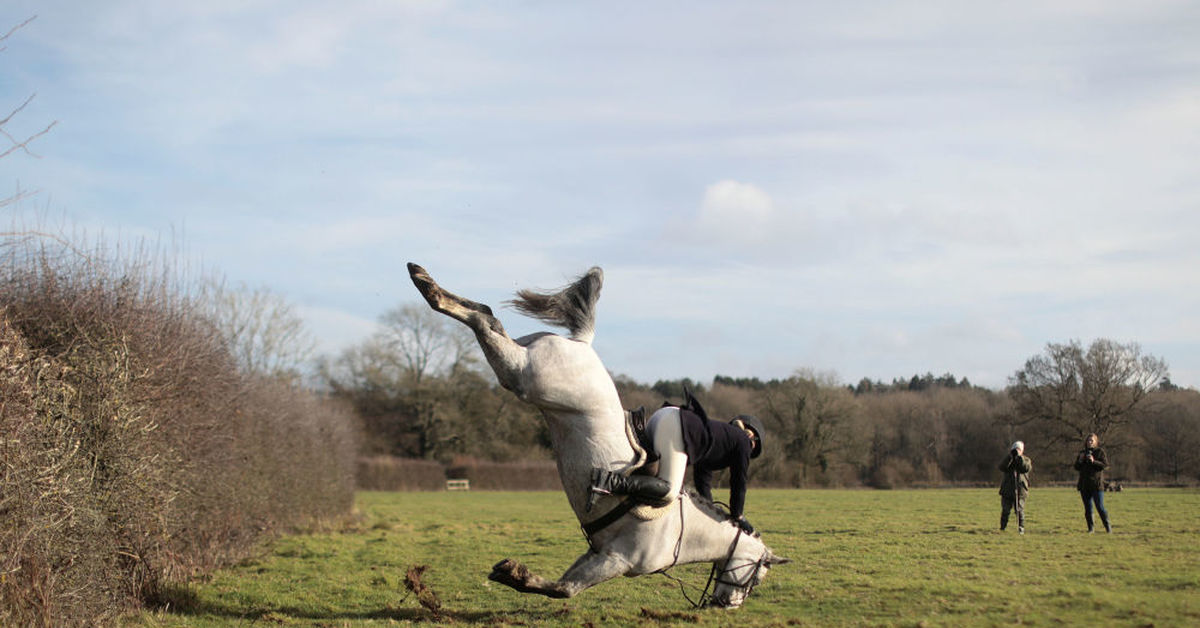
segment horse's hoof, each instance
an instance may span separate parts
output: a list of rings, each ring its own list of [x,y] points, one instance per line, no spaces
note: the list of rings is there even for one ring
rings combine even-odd
[[[511,559],[507,558],[500,561],[494,565],[488,579],[506,584],[510,586],[520,581],[519,574],[522,565]]]
[[[489,580],[503,584],[519,591],[526,591],[529,575],[528,569],[514,560],[506,558],[500,561],[493,566],[492,571],[488,577]]]
[[[420,293],[432,308],[438,311],[443,311],[442,304],[442,290],[423,267],[411,262],[407,264],[411,280]]]
[[[422,288],[423,285],[436,285],[429,274],[424,268],[417,264],[411,262],[406,265],[411,279],[418,288]]]

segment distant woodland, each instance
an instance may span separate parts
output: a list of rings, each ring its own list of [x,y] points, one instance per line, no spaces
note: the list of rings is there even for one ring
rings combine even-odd
[[[754,483],[801,487],[891,487],[983,484],[997,482],[996,466],[1014,440],[1022,439],[1035,463],[1035,482],[1065,482],[1074,479],[1071,463],[1086,434],[1098,433],[1113,465],[1108,476],[1128,482],[1193,483],[1200,481],[1200,392],[1171,385],[1165,361],[1143,353],[1138,345],[1099,339],[1085,345],[1078,341],[1047,345],[1044,352],[1016,365],[1004,390],[982,388],[952,374],[918,374],[885,382],[866,379],[847,385],[828,373],[803,369],[784,379],[716,377],[710,382],[661,380],[649,385],[618,374],[613,377],[624,407],[654,409],[665,403],[680,403],[686,385],[715,418],[745,413],[758,415],[768,429],[765,452],[752,469]],[[420,304],[407,304],[384,314],[382,332],[320,366],[321,381],[331,395],[349,403],[363,420],[366,453],[449,462],[466,460],[504,462],[549,459],[548,437],[538,412],[501,388],[476,352],[473,337]]]

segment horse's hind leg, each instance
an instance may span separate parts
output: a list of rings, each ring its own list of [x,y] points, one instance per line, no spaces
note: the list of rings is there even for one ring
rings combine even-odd
[[[602,554],[590,551],[578,559],[558,581],[549,581],[531,572],[522,564],[511,559],[505,559],[495,565],[489,579],[504,584],[521,592],[539,594],[554,598],[566,598],[571,597],[590,587],[628,572],[632,565],[627,560],[614,554]]]
[[[499,320],[494,316],[489,306],[460,297],[447,291],[437,284],[423,267],[409,262],[407,266],[414,285],[433,309],[465,324],[473,330],[484,354],[502,386],[522,397],[519,374],[526,364],[526,350],[508,336]]]

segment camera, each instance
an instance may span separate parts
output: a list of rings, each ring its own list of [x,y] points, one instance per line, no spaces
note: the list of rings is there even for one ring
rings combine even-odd
[[[1015,458],[1019,456],[1018,450],[1015,448],[1011,450],[1010,454]]]

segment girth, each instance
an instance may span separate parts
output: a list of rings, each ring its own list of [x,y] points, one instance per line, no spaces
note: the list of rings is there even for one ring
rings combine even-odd
[[[601,531],[627,514],[638,504],[634,499],[626,497],[619,502],[614,508],[600,517],[586,524],[581,524],[586,537],[590,540],[592,536]]]

